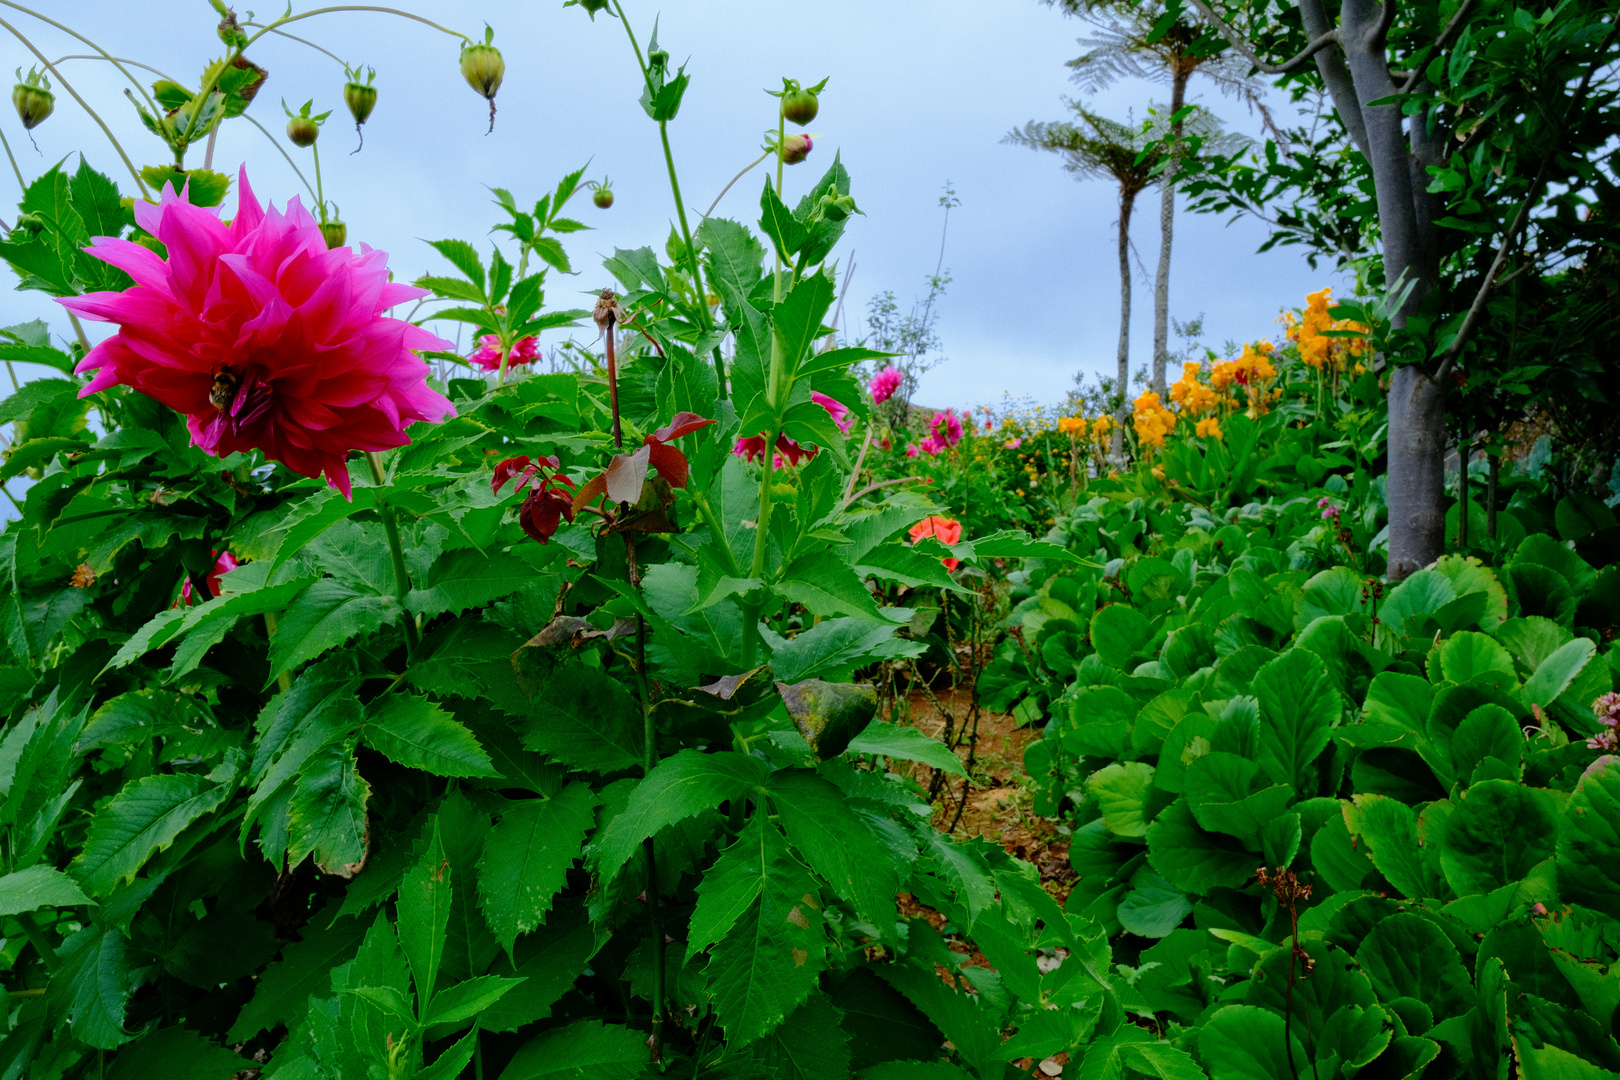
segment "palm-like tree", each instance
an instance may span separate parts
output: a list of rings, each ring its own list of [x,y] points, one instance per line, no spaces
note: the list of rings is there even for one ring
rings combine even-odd
[[[1096,114],[1077,101],[1067,101],[1075,120],[1054,122],[1031,122],[1009,133],[1004,141],[1062,155],[1065,169],[1080,180],[1110,178],[1118,188],[1119,206],[1117,237],[1121,303],[1116,390],[1119,394],[1110,450],[1111,457],[1117,462],[1123,459],[1123,428],[1129,414],[1129,343],[1132,294],[1129,229],[1135,202],[1142,191],[1162,179],[1157,170],[1164,157],[1164,128],[1159,124],[1121,123]],[[1218,121],[1200,109],[1187,118],[1192,131],[1222,145],[1231,137],[1220,135]]]
[[[1097,35],[1078,39],[1088,51],[1068,64],[1075,81],[1090,94],[1123,77],[1143,77],[1169,85],[1168,134],[1171,145],[1179,148],[1187,131],[1183,110],[1189,81],[1196,72],[1212,82],[1224,93],[1238,98],[1258,113],[1268,130],[1276,131],[1246,62],[1229,50],[1211,55],[1202,27],[1178,18],[1162,27],[1163,6],[1159,2],[1137,5],[1105,0],[1045,0],[1067,14],[1079,16],[1097,28]],[[1174,224],[1175,179],[1180,162],[1179,151],[1163,163],[1160,212],[1161,244],[1155,282],[1152,388],[1163,396],[1169,353],[1169,283]],[[1287,146],[1279,131],[1279,145]]]

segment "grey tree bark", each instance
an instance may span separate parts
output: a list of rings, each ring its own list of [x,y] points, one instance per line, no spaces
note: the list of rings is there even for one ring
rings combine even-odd
[[[1129,187],[1122,187],[1120,194],[1120,214],[1118,226],[1118,255],[1121,295],[1121,311],[1117,358],[1118,366],[1118,387],[1121,397],[1121,403],[1115,414],[1110,444],[1110,459],[1117,468],[1124,469],[1124,427],[1129,415],[1128,395],[1130,322],[1132,307],[1132,288],[1129,259],[1129,227],[1137,192]]]
[[[1160,226],[1161,230],[1161,244],[1155,282],[1154,309],[1154,343],[1151,388],[1162,400],[1166,392],[1166,372],[1168,364],[1169,292],[1175,209],[1175,177],[1179,161],[1179,143],[1184,131],[1184,123],[1178,118],[1171,124],[1171,132],[1178,149],[1169,159],[1161,180]],[[1184,106],[1186,87],[1195,65],[1186,62],[1179,50],[1171,56],[1171,114],[1173,118]]]

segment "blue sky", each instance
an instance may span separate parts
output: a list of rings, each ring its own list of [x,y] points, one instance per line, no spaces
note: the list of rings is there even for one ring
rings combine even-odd
[[[1079,370],[1106,371],[1113,367],[1119,302],[1113,235],[1117,201],[1109,184],[1073,181],[1054,157],[999,143],[1009,127],[1063,116],[1062,97],[1073,92],[1065,67],[1086,27],[1033,0],[796,0],[678,0],[658,6],[627,0],[626,7],[643,45],[658,15],[660,41],[693,80],[670,134],[688,207],[700,213],[738,169],[757,156],[777,103],[763,93],[789,75],[807,83],[827,77],[811,160],[788,170],[790,202],[841,151],[863,212],[846,234],[841,256],[856,262],[847,313],[859,320],[872,293],[891,288],[906,303],[933,269],[940,241],[939,192],[950,180],[962,204],[952,215],[944,262],[955,278],[940,308],[939,332],[950,360],[925,377],[919,399],[929,404],[995,403],[1005,393],[1056,402]],[[249,54],[271,74],[250,112],[279,137],[285,122],[279,100],[335,111],[321,139],[325,192],[340,205],[351,239],[385,249],[401,278],[444,269],[424,239],[458,236],[483,245],[498,216],[485,187],[502,186],[528,204],[589,159],[591,177],[611,176],[617,203],[604,212],[579,199],[575,215],[595,228],[567,240],[578,277],[553,277],[549,304],[569,307],[610,281],[599,261],[616,247],[662,246],[674,214],[655,126],[638,108],[639,80],[621,25],[551,0],[433,1],[409,9],[478,37],[489,22],[508,65],[494,134],[486,135],[487,107],[456,72],[457,41],[418,24],[382,15],[345,13],[310,18],[288,28],[350,61],[375,66],[380,97],[360,155],[341,100],[342,70],[336,61],[296,42],[266,38]],[[1182,214],[1177,225],[1170,310],[1182,320],[1204,313],[1208,343],[1273,335],[1278,311],[1331,279],[1290,250],[1254,254],[1265,234],[1255,224]],[[194,88],[201,65],[221,52],[205,0],[72,0],[51,10],[114,54],[152,64]],[[129,188],[130,181],[105,137],[59,87],[57,113],[35,131],[37,154],[12,114],[0,121],[27,178],[76,151]],[[163,161],[165,148],[141,129],[110,66],[74,60],[62,69],[141,165]],[[259,196],[281,203],[302,187],[259,131],[237,120],[222,130],[213,164],[231,172],[244,160]],[[0,325],[44,315],[63,334],[67,324],[40,294],[0,292]],[[1125,82],[1098,99],[1106,115],[1142,114],[1158,87]],[[1147,362],[1151,348],[1151,280],[1138,271],[1133,362]],[[1158,260],[1157,196],[1137,210],[1133,232],[1145,268]],[[715,213],[753,221],[761,178],[758,170],[735,186]],[[14,21],[50,58],[84,50],[58,31],[23,17]],[[1213,110],[1241,131],[1255,128],[1239,104],[1210,95]],[[6,66],[28,65],[29,53],[12,39]],[[309,153],[282,142],[308,174]]]

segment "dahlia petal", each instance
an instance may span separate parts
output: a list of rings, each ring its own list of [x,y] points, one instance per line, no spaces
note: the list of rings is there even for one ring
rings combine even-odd
[[[95,237],[85,252],[124,271],[138,284],[169,294],[170,288],[168,268],[161,256],[152,249],[129,240],[105,237]]]
[[[376,304],[376,311],[381,312],[403,303],[418,299],[429,294],[428,290],[397,283],[387,283],[381,291]]]
[[[236,216],[232,221],[230,229],[234,240],[251,234],[263,222],[264,210],[250,187],[244,163],[239,169],[238,182],[238,207]]]

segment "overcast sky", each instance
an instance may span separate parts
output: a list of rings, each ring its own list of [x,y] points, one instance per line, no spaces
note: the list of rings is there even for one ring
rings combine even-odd
[[[1005,394],[1059,401],[1077,372],[1113,368],[1118,321],[1114,191],[1104,182],[1074,182],[1055,157],[1000,143],[1007,130],[1030,119],[1061,119],[1063,96],[1075,92],[1064,66],[1087,28],[1034,0],[672,0],[661,7],[625,0],[643,46],[659,14],[661,43],[693,78],[670,135],[690,213],[701,213],[734,173],[759,154],[763,133],[774,126],[776,100],[762,93],[790,75],[808,84],[827,76],[811,160],[788,170],[790,206],[840,151],[864,213],[847,231],[839,257],[856,265],[846,313],[859,330],[870,295],[892,289],[908,307],[939,257],[941,188],[951,181],[962,204],[951,215],[944,263],[955,278],[938,312],[947,362],[925,377],[920,398],[929,405],[995,403]],[[348,60],[376,67],[379,99],[360,155],[342,101],[340,64],[303,44],[267,36],[248,54],[271,73],[251,112],[309,174],[309,153],[285,142],[280,99],[335,112],[320,142],[326,194],[339,204],[351,239],[385,249],[400,278],[445,268],[423,240],[458,236],[487,247],[488,228],[500,219],[485,187],[504,186],[527,205],[589,159],[591,177],[611,177],[617,202],[605,212],[579,197],[572,209],[596,230],[567,238],[578,277],[551,279],[550,306],[587,306],[580,297],[611,282],[599,261],[617,247],[662,246],[674,214],[656,129],[639,108],[640,79],[619,22],[553,0],[430,0],[410,10],[479,37],[487,19],[508,62],[494,134],[486,135],[487,107],[457,74],[457,41],[419,24],[383,15],[346,13],[314,17],[288,28]],[[1185,320],[1203,313],[1208,343],[1274,335],[1277,312],[1331,279],[1288,250],[1254,254],[1265,234],[1256,224],[1182,214],[1176,228],[1170,311]],[[222,52],[206,0],[59,0],[49,11],[115,54],[149,63],[195,89],[202,64]],[[35,130],[37,154],[12,113],[0,121],[27,178],[75,151],[130,190],[134,185],[102,133],[60,86],[56,114]],[[62,70],[112,128],[138,165],[163,162],[167,150],[141,128],[109,65],[70,60]],[[257,194],[280,204],[302,188],[285,161],[258,131],[239,119],[223,126],[213,166],[231,172],[245,160]],[[1144,266],[1137,275],[1132,364],[1151,356],[1151,278],[1159,244],[1156,193],[1139,205],[1132,230]],[[0,325],[44,315],[60,335],[69,329],[56,306],[36,293],[0,292]],[[1160,88],[1136,82],[1115,86],[1097,102],[1108,115],[1141,114]],[[762,169],[735,186],[716,212],[755,223]],[[8,15],[52,59],[85,49],[40,23]],[[1241,105],[1215,96],[1207,103],[1234,127],[1254,130]],[[4,66],[28,65],[30,54],[12,39]]]

